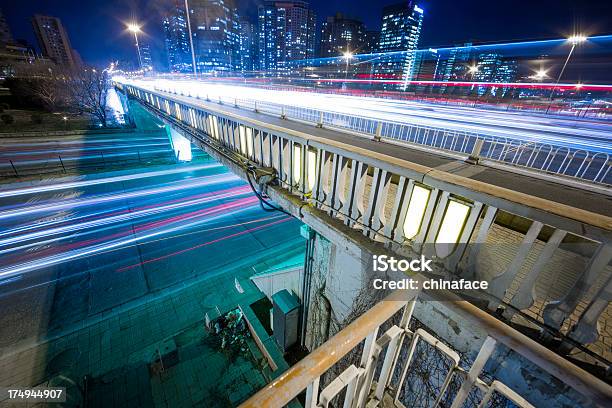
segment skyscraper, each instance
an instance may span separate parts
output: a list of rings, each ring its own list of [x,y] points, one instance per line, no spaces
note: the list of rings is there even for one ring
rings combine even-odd
[[[170,9],[164,17],[162,22],[165,38],[165,43],[168,61],[168,67],[171,72],[193,72],[191,54],[191,50],[185,12],[184,3],[178,0],[175,0]]]
[[[362,21],[355,19],[345,17],[341,13],[337,13],[335,16],[327,17],[326,21],[322,23],[320,43],[320,57],[337,57],[348,51],[354,53],[362,53],[367,41],[366,34],[366,28]]]
[[[232,71],[240,69],[240,57],[239,53],[240,41],[239,32],[240,27],[236,8],[233,0],[191,0],[190,5],[192,12],[191,22],[194,39],[194,45],[198,72],[223,71]]]
[[[57,64],[69,68],[75,68],[78,64],[75,60],[68,36],[60,20],[56,17],[40,15],[36,14],[32,20],[33,27],[42,51],[43,55],[49,58]]]
[[[378,52],[387,53],[399,52],[381,58],[375,69],[375,74],[381,77],[403,79],[404,83],[401,89],[406,89],[407,83],[412,79],[414,75],[416,51],[422,26],[423,16],[423,10],[411,1],[389,6],[383,8],[382,26]]]
[[[257,34],[256,25],[244,18],[240,20],[240,31],[239,35],[240,39],[239,53],[240,57],[240,71],[244,74],[257,70]]]
[[[494,82],[498,83],[509,82],[515,82],[518,69],[516,60],[508,59],[503,59],[501,55],[494,52],[480,54],[478,57],[477,64],[477,70],[473,76],[475,81],[482,82]],[[498,95],[496,87],[487,88],[483,86],[478,86],[478,95],[484,95],[489,90],[491,95],[496,96]],[[501,93],[502,97],[506,92],[509,87],[501,87]]]
[[[151,54],[151,49],[149,44],[143,43],[140,46],[140,48],[141,68],[145,70],[152,69],[153,67],[152,59]]]
[[[313,58],[315,54],[316,18],[314,11],[310,8],[308,2],[300,0],[287,0],[285,1],[266,1],[258,8],[259,40],[259,68],[270,73],[289,73],[291,69],[291,62],[304,59]]]

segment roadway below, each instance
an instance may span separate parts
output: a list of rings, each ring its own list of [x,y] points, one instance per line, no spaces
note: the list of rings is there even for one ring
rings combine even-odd
[[[287,256],[303,251],[303,241],[299,234],[300,222],[280,212],[264,212],[249,185],[202,152],[194,152],[193,161],[152,165],[145,162],[125,170],[86,172],[73,176],[53,175],[36,180],[0,184],[0,311],[0,355],[22,341],[44,337],[124,304],[207,275],[233,280],[227,273],[241,263],[253,264],[262,257],[274,267],[278,245],[287,246]],[[25,140],[12,146],[13,153],[44,154],[59,147],[78,158],[89,155],[92,149],[103,149],[111,154],[124,152],[128,147],[143,144],[152,150],[169,143],[152,135],[150,142],[143,134],[131,133],[118,138],[98,137],[52,146]]]

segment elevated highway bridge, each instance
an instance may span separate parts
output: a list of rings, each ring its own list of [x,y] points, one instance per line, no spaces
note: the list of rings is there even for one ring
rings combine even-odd
[[[240,105],[146,87],[125,81],[116,83],[116,87],[139,102],[168,125],[249,182],[260,197],[269,199],[307,225],[307,253],[300,296],[303,308],[302,341],[311,354],[243,404],[251,407],[286,405],[304,391],[307,407],[326,406],[341,394],[344,406],[408,406],[413,385],[424,381],[412,378],[419,370],[415,350],[426,349],[444,363],[426,376],[434,379],[423,398],[436,405],[461,406],[468,400],[483,407],[496,398],[508,400],[519,406],[609,406],[612,400],[609,372],[612,346],[612,292],[610,190],[604,182],[587,183],[562,174],[552,175],[500,163],[492,166],[480,159],[482,143],[472,143],[468,152],[416,144],[394,143],[371,133],[328,126],[325,121],[289,120],[282,110],[278,116],[262,112],[256,102],[248,108]],[[479,279],[489,281],[489,289],[468,300],[446,292],[403,291],[383,300],[371,294],[372,256],[379,253],[410,258],[424,254],[434,260],[434,275],[450,279]]]

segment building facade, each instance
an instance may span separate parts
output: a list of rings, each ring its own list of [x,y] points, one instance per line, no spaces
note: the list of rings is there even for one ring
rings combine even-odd
[[[153,69],[153,65],[150,45],[145,43],[140,45],[141,68],[145,70],[149,70]]]
[[[239,41],[240,72],[244,74],[253,74],[258,69],[257,50],[257,26],[247,19],[244,18],[240,20]]]
[[[191,8],[191,23],[194,43],[197,71],[203,73],[233,72],[240,69],[240,27],[238,13],[233,0],[191,0],[189,4]]]
[[[385,7],[383,11],[382,24],[378,52],[391,54],[381,57],[374,69],[375,76],[387,79],[401,79],[405,82],[400,88],[405,89],[414,76],[416,53],[423,22],[423,10],[417,5],[411,2],[407,2]]]
[[[268,74],[289,74],[292,69],[292,62],[315,57],[316,31],[316,17],[308,2],[299,0],[289,0],[287,1],[267,1],[258,8],[258,23],[259,27],[258,49],[259,69]]]
[[[170,72],[193,72],[190,44],[184,3],[177,0],[172,3],[170,10],[169,10],[164,17],[162,22],[165,39],[165,45],[168,62],[168,67]]]
[[[36,14],[33,18],[32,23],[36,36],[44,56],[50,59],[58,65],[69,68],[76,68],[78,64],[74,56],[67,33],[59,19],[55,17]]]
[[[367,30],[365,34],[365,42],[364,40],[363,50],[362,54],[376,53],[378,52],[378,48],[380,41],[380,36],[381,32],[378,30]]]
[[[346,52],[350,52],[354,54],[363,53],[368,41],[367,35],[367,31],[363,22],[359,20],[345,17],[340,12],[334,16],[328,17],[322,24],[321,31],[319,56],[323,58],[339,56]]]

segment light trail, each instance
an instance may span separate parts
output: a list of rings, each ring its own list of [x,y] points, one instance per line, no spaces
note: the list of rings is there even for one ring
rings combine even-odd
[[[16,149],[12,150],[4,148],[2,153],[0,153],[0,157],[6,157],[25,156],[30,155],[34,156],[38,155],[51,154],[57,157],[58,154],[64,156],[64,155],[68,156],[72,153],[76,153],[94,151],[104,151],[111,150],[111,151],[123,149],[135,149],[148,147],[149,148],[165,146],[170,150],[170,144],[167,140],[166,143],[161,142],[157,143],[133,144],[119,145],[99,146],[83,147],[55,149],[49,150],[50,149],[42,150],[32,150]],[[78,155],[82,157],[87,155]],[[160,149],[156,149],[154,150],[161,151]]]
[[[159,261],[174,256],[207,246],[233,238],[254,232],[270,226],[286,222],[291,220],[291,216],[286,218],[263,225],[255,227],[249,229],[225,236],[203,243],[158,257],[149,259],[144,261],[117,269],[118,272],[121,272],[151,263]]]
[[[142,197],[174,192],[206,186],[211,186],[240,180],[239,177],[232,174],[227,173],[222,175],[204,176],[193,179],[175,181],[159,187],[140,189],[133,191],[121,193],[116,193],[91,197],[68,200],[63,200],[60,202],[47,204],[31,205],[22,205],[15,209],[4,211],[0,211],[0,219],[6,219],[31,215],[46,212],[60,211],[70,209],[80,208],[90,206]]]
[[[149,223],[127,231],[98,239],[104,242],[92,245],[88,242],[79,242],[75,245],[86,245],[85,247],[65,250],[58,247],[59,253],[47,256],[30,261],[10,265],[0,269],[0,279],[6,279],[23,273],[27,273],[67,262],[102,253],[114,249],[118,249],[134,243],[143,243],[150,239],[180,231],[229,217],[233,217],[238,214],[258,208],[257,204],[258,200],[256,197],[250,197],[196,212],[174,217],[161,221]],[[128,234],[128,236],[115,237]]]
[[[140,243],[129,245],[119,248],[112,249],[108,251],[95,254],[95,255],[99,255],[111,253],[119,249],[131,248],[140,245],[145,245],[162,241],[170,240],[194,234],[211,232],[240,227],[243,226],[281,218],[289,218],[283,214],[282,215],[270,216],[244,222],[224,225],[217,227],[208,228],[186,233],[179,234],[148,241],[144,244]],[[53,283],[64,281],[84,274],[90,273],[90,271],[85,271],[58,278],[37,283],[37,284],[19,288],[19,289],[8,292],[4,292],[0,293],[0,298],[6,297],[13,294],[26,291]],[[15,282],[23,279],[24,275],[20,274],[6,279],[0,280],[0,286]]]
[[[216,201],[220,199],[234,198],[252,193],[248,186],[242,186],[229,190],[209,193],[205,193],[203,197],[192,199],[188,199],[182,202],[168,204],[152,205],[144,209],[138,209],[132,210],[128,209],[121,211],[124,214],[112,215],[105,214],[98,219],[80,222],[75,222],[79,219],[69,219],[51,222],[41,225],[28,226],[14,229],[10,229],[0,235],[9,235],[9,237],[4,239],[0,239],[0,247],[6,246],[61,234],[66,234],[71,232],[80,231],[96,227],[106,226],[128,221],[132,221],[145,217],[162,214],[169,211],[187,208]],[[12,248],[5,250],[0,250],[1,254],[25,248],[21,247],[19,248]],[[67,225],[51,228],[53,224],[59,223],[68,223]],[[27,233],[21,233],[33,228],[40,229],[39,231]],[[42,242],[36,242],[35,245],[54,242],[57,240],[50,240]],[[71,238],[75,236],[69,235],[60,237],[61,240]],[[76,235],[81,236],[85,235],[84,232]]]
[[[367,98],[343,95],[332,95],[314,92],[280,91],[273,91],[266,89],[189,80],[175,81],[157,79],[155,80],[132,80],[128,82],[140,87],[156,91],[169,89],[189,96],[179,96],[172,94],[171,97],[188,100],[195,105],[203,104],[207,95],[212,101],[219,97],[257,100],[292,106],[316,109],[370,119],[387,121],[393,123],[417,125],[450,130],[521,141],[545,143],[561,147],[567,147],[607,153],[612,153],[612,127],[609,123],[580,121],[551,117],[545,117],[523,113],[486,111],[471,108],[442,106],[410,101],[393,100],[371,97]]]
[[[4,145],[3,151],[9,151],[13,150],[18,151],[28,150],[26,148],[38,148],[48,146],[60,147],[64,145],[80,145],[101,144],[99,145],[111,144],[119,142],[124,143],[126,138],[102,139],[83,139],[65,140],[45,141],[43,140],[32,143],[23,143],[21,138],[3,138],[1,144]],[[153,136],[142,138],[136,138],[130,139],[130,142],[141,143],[145,142],[166,141],[168,140],[167,136],[162,137],[158,137],[151,135]]]
[[[0,190],[0,198],[7,197],[14,197],[29,194],[37,194],[45,192],[56,191],[96,185],[122,182],[176,174],[195,171],[222,167],[222,164],[214,163],[216,164],[194,165],[186,167],[174,168],[166,170],[154,171],[147,171],[139,173],[118,176],[95,178],[88,180],[75,181],[60,183],[56,183],[39,186],[25,188]]]
[[[25,159],[17,161],[13,161],[13,163],[22,166],[26,165],[45,164],[51,161],[55,161],[59,162],[59,156],[61,156],[61,160],[65,163],[82,161],[94,159],[104,161],[108,159],[129,156],[133,157],[146,156],[153,154],[170,153],[173,151],[169,145],[166,149],[150,149],[131,152],[123,152],[109,153],[105,154],[101,151],[99,154],[79,155],[46,154],[46,157],[34,158],[30,158],[26,157]],[[4,162],[0,163],[1,167],[12,168],[10,162]],[[31,155],[35,157],[38,155]]]

